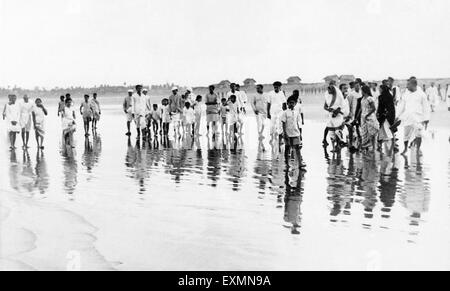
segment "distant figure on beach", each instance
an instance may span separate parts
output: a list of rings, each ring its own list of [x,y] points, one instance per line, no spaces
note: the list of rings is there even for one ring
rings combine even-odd
[[[203,110],[202,105],[202,99],[203,99],[201,95],[198,95],[195,100],[194,105],[193,104],[195,114],[195,118],[194,135],[196,136],[200,136],[200,132],[201,120]]]
[[[228,102],[227,109],[228,113],[227,116],[227,120],[226,122],[228,126],[227,132],[228,132],[230,139],[234,137],[238,133],[238,129],[239,115],[240,106],[238,102],[237,97],[236,95],[231,95]]]
[[[159,109],[157,104],[153,104],[153,109],[151,113],[151,122],[153,126],[154,137],[158,136],[158,131],[161,135],[162,131],[162,113],[161,109]],[[150,130],[149,133],[150,135]]]
[[[439,92],[437,87],[436,87],[434,82],[432,82],[430,87],[426,90],[426,94],[431,108],[431,112],[435,112],[435,110],[439,102]]]
[[[348,95],[349,112],[348,119],[348,128],[349,140],[348,144],[350,151],[355,152],[357,149],[355,142],[356,134],[359,139],[358,119],[357,121],[358,106],[362,97],[361,86],[360,82],[356,81],[352,82],[350,87],[353,87]]]
[[[390,92],[394,99],[394,103],[397,105],[400,100],[401,96],[401,92],[399,87],[395,85],[395,79],[391,77],[388,77],[388,81],[387,84],[390,90]]]
[[[28,145],[29,139],[32,123],[32,116],[33,104],[30,100],[28,96],[29,95],[24,94],[22,102],[19,102],[20,110],[20,118],[21,134],[23,145],[23,149],[28,149],[29,147]]]
[[[372,92],[369,86],[362,86],[362,92],[363,96],[361,102],[361,123],[360,127],[362,139],[362,150],[368,151],[371,147],[373,152],[377,149],[377,144],[376,140],[380,127],[376,115],[376,109],[375,100],[372,95]]]
[[[128,89],[128,96],[124,98],[123,105],[123,110],[126,116],[127,123],[127,131],[126,135],[129,136],[131,136],[131,123],[133,119],[132,110],[132,100],[134,91],[130,89],[129,91]]]
[[[238,121],[239,127],[239,134],[243,135],[243,130],[245,121],[246,113],[246,107],[248,102],[248,98],[247,94],[243,91],[242,92],[239,84],[235,84],[236,93],[237,99],[238,97],[239,115]]]
[[[64,110],[62,122],[63,126],[63,134],[64,144],[66,148],[69,147],[74,148],[74,144],[73,135],[76,130],[76,117],[75,110],[73,107],[73,103],[71,98],[66,97],[65,102],[65,108]]]
[[[146,96],[142,93],[143,87],[142,85],[136,85],[135,90],[136,88],[136,94],[133,95],[132,100],[132,110],[133,118],[135,122],[137,133],[137,138],[138,140],[142,137],[141,136],[142,131],[144,136],[145,134],[145,129],[146,125],[145,118],[147,102]]]
[[[268,117],[271,121],[271,133],[272,141],[274,141],[278,138],[281,143],[282,137],[282,132],[281,116],[284,110],[287,106],[287,101],[285,93],[281,90],[282,88],[282,83],[278,81],[273,83],[274,90],[268,93],[267,97],[267,111]]]
[[[396,118],[396,110],[393,97],[387,85],[381,85],[380,87],[381,93],[379,97],[378,102],[377,116],[380,127],[379,138],[379,142],[380,144],[379,149],[382,153],[382,145],[392,140],[391,149],[394,150],[395,142],[394,138],[395,138],[392,128],[394,126]]]
[[[47,110],[44,106],[42,101],[39,97],[35,101],[35,105],[32,112],[32,116],[35,133],[36,140],[38,149],[44,149],[44,145],[43,145],[45,134],[45,118],[48,114]]]
[[[259,138],[262,140],[265,127],[265,125],[267,118],[267,114],[268,98],[264,92],[264,88],[263,85],[259,84],[256,88],[257,93],[256,94],[253,100],[252,105],[256,118],[258,134],[259,134]]]
[[[223,136],[225,136],[227,133],[228,135],[228,122],[227,117],[229,109],[227,98],[222,98],[219,110],[219,112],[221,123],[221,131]]]
[[[299,90],[294,90],[292,94],[292,96],[295,100],[296,102],[295,109],[299,112],[301,119],[301,123],[299,123],[301,135],[302,133],[302,129],[304,125],[304,116],[302,100],[300,98],[300,94]]]
[[[84,102],[81,104],[80,109],[80,114],[82,115],[84,127],[85,134],[85,138],[89,136],[90,124],[91,123],[94,112],[93,106],[89,99],[90,99],[90,95],[85,94],[84,97]]]
[[[331,139],[333,147],[333,151],[337,151],[337,147],[339,147],[343,141],[342,133],[342,129],[344,125],[344,110],[346,103],[343,96],[341,91],[336,86],[336,82],[332,80],[329,84],[327,92],[325,95],[324,111],[328,112],[328,121],[324,132],[323,143],[325,148],[328,144],[328,140],[327,142],[328,135],[331,131]]]
[[[285,141],[285,161],[288,166],[289,164],[291,149],[295,150],[299,168],[305,171],[305,166],[302,159],[301,152],[302,145],[300,127],[301,121],[301,117],[299,111],[295,108],[297,101],[292,95],[287,101],[287,110],[283,111],[281,115],[280,119],[282,123],[282,128]]]
[[[20,119],[21,115],[20,106],[17,101],[17,95],[8,95],[8,102],[5,106],[3,112],[3,120],[6,120],[7,124],[7,130],[9,138],[10,144],[10,148],[12,151],[16,149],[15,143],[16,143],[17,134],[21,131],[20,123]]]
[[[92,105],[93,109],[93,114],[92,127],[93,131],[97,132],[96,131],[97,129],[97,125],[100,120],[101,112],[101,108],[100,103],[98,99],[97,93],[93,93]]]
[[[145,100],[146,107],[145,108],[145,118],[144,116],[145,122],[145,126],[143,130],[143,135],[145,136],[149,136],[150,138],[150,128],[152,119],[151,115],[153,110],[151,102],[150,96],[148,96],[148,89],[144,88],[143,87],[142,93]]]
[[[64,112],[65,104],[65,97],[63,94],[61,97],[60,95],[60,100],[58,104],[58,107],[57,116],[62,118]]]
[[[194,110],[191,106],[191,104],[188,100],[184,105],[185,106],[183,110],[184,122],[184,128],[185,126],[184,133],[186,135],[190,135],[192,136],[194,124],[195,122],[195,114]]]
[[[420,152],[423,133],[425,129],[424,123],[427,115],[430,109],[430,106],[426,94],[421,90],[418,87],[417,79],[413,78],[409,78],[407,85],[407,89],[402,99],[397,117],[401,120],[404,127],[404,141],[405,147],[402,154],[406,154],[408,151],[410,143],[415,142],[417,148],[417,152]]]
[[[219,97],[215,91],[215,86],[211,85],[210,87],[209,85],[209,92],[205,97],[205,103],[207,107],[206,110],[206,115],[207,129],[208,135],[212,132],[212,137],[214,141],[216,135],[217,129],[217,124],[219,121]],[[212,124],[212,129],[211,127]]]
[[[172,125],[176,136],[180,136],[181,134],[181,118],[183,107],[183,102],[182,98],[178,93],[178,88],[173,86],[172,90],[172,94],[169,98],[169,105],[171,120]]]

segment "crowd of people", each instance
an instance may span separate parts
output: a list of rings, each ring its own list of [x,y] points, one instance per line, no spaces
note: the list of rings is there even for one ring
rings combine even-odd
[[[180,139],[187,135],[198,137],[201,133],[202,120],[206,120],[207,135],[215,139],[218,134],[229,139],[243,135],[247,112],[250,108],[255,114],[259,140],[265,139],[265,128],[269,124],[270,140],[278,145],[280,150],[285,147],[286,160],[295,152],[300,168],[305,168],[301,155],[301,150],[303,142],[302,131],[304,124],[304,115],[299,90],[294,90],[291,96],[287,97],[280,82],[275,82],[271,91],[267,93],[263,85],[256,85],[256,94],[250,98],[237,84],[231,84],[229,92],[222,99],[215,91],[215,86],[210,86],[206,95],[194,95],[192,88],[187,88],[182,95],[177,87],[173,87],[171,96],[161,99],[160,104],[152,103],[148,90],[141,85],[137,85],[134,90],[130,90],[122,103],[127,122],[127,136],[131,137],[131,126],[134,121],[138,140],[149,141],[153,138],[173,136]],[[379,85],[373,82],[364,82],[359,78],[347,84],[331,80],[326,89],[324,109],[328,114],[328,121],[324,132],[323,145],[327,148],[331,143],[334,153],[344,147],[348,147],[351,152],[377,150],[393,153],[399,151],[396,134],[400,125],[404,127],[404,154],[414,145],[420,151],[422,136],[438,103],[445,99],[450,111],[450,92],[448,84],[445,93],[433,83],[428,89],[419,87],[416,77],[411,77],[407,83],[406,89],[402,90],[396,85],[393,78],[386,79]],[[9,95],[9,100],[3,111],[3,119],[7,121],[11,150],[16,149],[16,135],[21,133],[24,149],[28,149],[30,132],[34,128],[38,148],[43,149],[45,130],[44,122],[48,111],[39,97],[33,103],[26,94],[19,102],[16,95]],[[63,142],[66,146],[74,147],[73,135],[76,130],[76,111],[70,93],[60,97],[57,114],[61,118]],[[92,96],[86,95],[78,111],[83,121],[85,136],[95,135],[101,114],[101,108],[96,92]],[[205,114],[207,119],[201,119]]]
[[[328,135],[332,143],[333,151],[337,151],[346,146],[353,152],[375,150],[382,152],[394,153],[399,151],[397,144],[398,139],[396,134],[400,125],[404,127],[404,149],[402,154],[406,154],[412,146],[416,146],[419,154],[424,132],[428,127],[432,112],[434,112],[439,100],[438,88],[432,83],[430,88],[424,90],[418,84],[417,78],[413,77],[408,79],[406,89],[402,90],[396,85],[392,77],[382,81],[380,86],[373,82],[366,83],[359,79],[348,84],[342,83],[338,88],[335,81],[330,82],[325,98],[324,108],[329,114],[329,119],[325,130],[323,142],[324,146],[328,146]]]

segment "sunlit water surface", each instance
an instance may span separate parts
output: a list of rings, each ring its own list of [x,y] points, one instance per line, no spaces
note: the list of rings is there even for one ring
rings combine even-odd
[[[295,163],[287,170],[282,154],[266,140],[258,142],[254,117],[248,117],[244,136],[236,141],[225,142],[219,137],[216,142],[204,137],[165,142],[137,143],[134,135],[129,141],[125,135],[124,117],[117,106],[106,106],[96,137],[85,140],[79,122],[74,151],[62,150],[60,122],[52,106],[47,123],[46,149],[38,153],[32,138],[30,151],[9,151],[5,133],[0,139],[0,196],[1,200],[0,249],[0,269],[64,270],[68,269],[125,270],[264,270],[345,269],[367,270],[412,269],[450,269],[450,162],[449,131],[444,128],[432,128],[424,144],[422,157],[413,152],[407,156],[349,155],[344,149],[340,156],[324,152],[320,144],[324,123],[308,120],[305,127],[303,155],[308,171],[304,174],[295,169]]]

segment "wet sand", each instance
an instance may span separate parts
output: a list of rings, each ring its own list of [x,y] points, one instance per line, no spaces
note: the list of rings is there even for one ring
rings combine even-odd
[[[339,270],[385,270],[450,269],[450,156],[448,118],[443,107],[433,118],[429,135],[424,142],[423,157],[411,152],[408,156],[350,155],[344,149],[340,156],[325,153],[321,147],[323,124],[320,120],[323,115],[317,105],[306,105],[307,122],[305,126],[303,155],[309,172],[303,174],[295,169],[295,164],[287,171],[282,155],[271,147],[268,140],[258,143],[255,118],[248,116],[244,137],[232,143],[214,142],[203,136],[197,140],[172,141],[167,143],[136,144],[134,137],[128,141],[120,105],[106,105],[97,136],[85,142],[79,122],[75,151],[62,151],[60,145],[60,124],[54,107],[49,108],[52,115],[47,121],[46,148],[43,153],[37,153],[33,139],[28,154],[20,150],[9,153],[5,133],[0,137],[0,220],[0,269],[13,270]]]

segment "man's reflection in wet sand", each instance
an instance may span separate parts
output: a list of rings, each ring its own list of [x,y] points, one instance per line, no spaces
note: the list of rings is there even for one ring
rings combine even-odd
[[[259,191],[258,194],[265,195],[266,189],[269,182],[270,166],[269,153],[267,153],[264,144],[260,139],[258,147],[258,153],[256,159],[254,170],[254,178],[257,183]]]
[[[383,156],[381,160],[380,169],[380,179],[378,188],[380,193],[380,200],[383,204],[383,208],[381,209],[383,218],[390,218],[390,214],[394,206],[395,202],[399,179],[398,176],[399,173],[398,156],[395,155],[391,156]]]
[[[147,172],[145,165],[147,152],[146,148],[141,149],[141,145],[140,141],[136,141],[135,147],[132,145],[130,137],[127,144],[127,153],[125,159],[125,164],[127,168],[128,174],[129,172],[129,177],[137,181],[139,189],[138,188],[138,193],[141,197],[139,198],[143,199],[142,195],[144,195],[146,191],[146,187],[145,180]]]
[[[428,213],[431,195],[429,181],[425,174],[428,170],[424,171],[420,155],[414,152],[411,158],[416,160],[411,166],[409,163],[409,159],[407,156],[403,156],[405,160],[404,183],[404,188],[400,195],[400,202],[410,213],[410,226],[419,226],[424,213]]]
[[[42,150],[38,149],[36,154],[35,179],[34,184],[35,186],[38,190],[41,195],[45,194],[49,187],[49,176],[45,159],[44,153]]]
[[[78,166],[76,158],[76,153],[74,148],[68,147],[63,147],[62,155],[63,167],[63,173],[64,177],[63,182],[63,186],[66,193],[69,197],[69,200],[74,200],[74,193],[76,189],[78,182]]]
[[[208,138],[207,164],[207,178],[211,181],[209,185],[209,186],[213,187],[217,187],[218,185],[218,181],[219,181],[222,168],[222,151],[218,149],[215,143],[216,142],[211,142]]]
[[[373,219],[373,211],[376,206],[377,200],[377,184],[379,180],[379,176],[378,165],[375,157],[371,154],[369,155],[363,156],[362,161],[363,163],[361,179],[361,184],[363,192],[363,198],[362,205],[363,203],[365,213],[364,214],[365,218]]]
[[[85,142],[84,151],[82,159],[82,164],[86,169],[87,173],[92,173],[92,170],[98,165],[100,158],[102,150],[102,145],[101,138],[98,134],[93,137],[93,139],[91,143],[88,137],[85,138]]]
[[[334,154],[330,160],[328,154],[324,155],[328,165],[328,175],[327,179],[328,185],[327,187],[328,199],[332,204],[330,212],[330,217],[337,217],[342,213],[343,209],[350,209],[351,207],[352,196],[353,194],[351,187],[351,177],[349,180],[348,176],[344,175],[345,167],[342,160],[340,155]],[[331,221],[336,222],[335,218]]]
[[[34,187],[34,172],[30,156],[28,150],[24,150],[23,153],[23,157],[22,172],[20,176],[21,184],[21,188],[30,193],[33,193]]]
[[[291,232],[293,234],[300,234],[301,220],[302,216],[301,207],[303,197],[304,189],[303,184],[304,172],[300,171],[298,167],[294,167],[286,172],[285,177],[285,183],[286,191],[284,199],[285,206],[284,217],[284,221],[290,224]]]
[[[241,188],[242,179],[246,172],[246,158],[244,150],[229,150],[229,158],[228,173],[227,171],[228,176],[227,180],[231,182],[233,191],[239,191]]]
[[[12,150],[10,153],[10,158],[9,175],[11,188],[19,192],[20,191],[19,182],[19,166],[17,158],[16,150]]]

